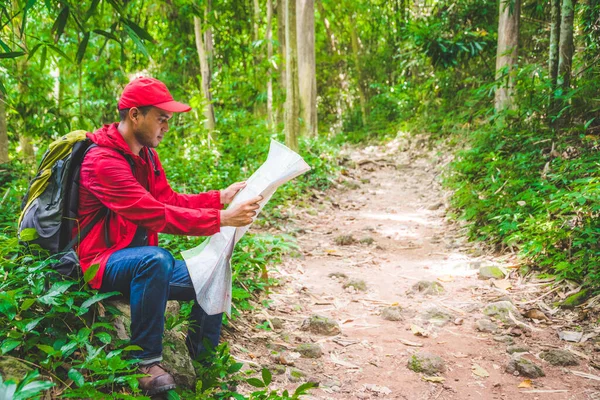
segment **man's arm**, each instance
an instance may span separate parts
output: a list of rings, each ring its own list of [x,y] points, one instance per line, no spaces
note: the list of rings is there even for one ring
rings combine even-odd
[[[82,181],[88,182],[88,190],[94,195],[108,208],[118,214],[145,228],[158,232],[198,236],[208,236],[220,231],[220,210],[213,207],[191,207],[169,204],[154,197],[137,181],[131,172],[131,168],[124,157],[111,151],[99,154],[90,161],[87,156],[81,168]],[[199,200],[190,199],[187,204],[193,205],[200,204]],[[219,192],[215,191],[218,202]]]

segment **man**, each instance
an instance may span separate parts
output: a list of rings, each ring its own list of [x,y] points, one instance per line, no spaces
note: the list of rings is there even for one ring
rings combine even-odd
[[[230,203],[237,192],[245,186],[244,182],[236,183],[223,190],[191,195],[175,193],[170,187],[157,154],[153,149],[159,145],[168,130],[169,121],[174,112],[188,112],[192,108],[174,100],[164,84],[154,78],[138,78],[129,83],[125,88],[118,103],[120,122],[104,126],[88,136],[97,146],[90,149],[82,162],[79,195],[79,228],[83,229],[99,212],[104,215],[81,242],[77,249],[83,271],[93,266],[98,269],[89,286],[102,292],[119,291],[130,300],[131,312],[131,342],[141,348],[135,355],[139,362],[139,370],[147,376],[140,379],[140,387],[148,396],[175,388],[174,378],[161,366],[165,308],[168,299],[187,301],[197,299],[185,262],[175,260],[169,252],[157,246],[157,232],[173,234],[207,236],[219,232],[221,226],[243,226],[251,223],[259,206],[260,196],[231,209],[222,210],[224,204]],[[215,347],[219,341],[222,315],[207,315],[196,302],[192,309],[186,343],[191,357],[195,358],[204,351],[203,340],[207,339]]]

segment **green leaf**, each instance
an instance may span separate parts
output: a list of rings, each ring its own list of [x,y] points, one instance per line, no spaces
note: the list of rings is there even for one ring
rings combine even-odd
[[[35,346],[40,350],[49,355],[56,353],[56,351],[53,347],[48,345],[39,344]]]
[[[45,45],[42,49],[42,52],[40,62],[40,66],[42,70],[45,68],[46,61],[47,57],[47,48]]]
[[[309,391],[308,390],[316,386],[317,385],[313,382],[307,382],[297,387],[294,393],[293,397],[296,398],[300,395],[305,394]]]
[[[134,31],[139,38],[152,42],[154,42],[154,38],[144,29],[142,28],[134,22],[133,21],[126,18],[122,18],[122,20],[130,29]]]
[[[29,332],[33,330],[39,323],[41,321],[46,317],[42,316],[31,321],[25,325],[24,333],[25,332]]]
[[[14,303],[14,299],[7,293],[0,293],[0,313],[6,315],[9,320],[13,320],[17,313],[17,309]]]
[[[105,332],[99,332],[94,335],[103,343],[106,344],[110,344],[112,340],[112,339],[111,335]]]
[[[166,394],[166,399],[169,400],[180,400],[181,398],[178,393],[173,390],[169,390]]]
[[[3,41],[0,38],[0,46],[5,50],[3,51],[8,52],[12,51],[10,47]]]
[[[37,51],[43,44],[44,43],[38,43],[29,51],[28,55],[27,60],[29,60],[34,56]]]
[[[11,58],[16,58],[26,54],[25,52],[21,51],[17,51],[15,52],[10,52],[0,53],[0,59]]]
[[[14,400],[24,400],[33,398],[38,396],[42,392],[47,390],[56,385],[52,382],[46,381],[34,381],[23,386],[14,397]]]
[[[61,49],[54,45],[48,45],[52,50],[63,58],[67,60],[72,63],[72,61],[69,56],[66,55]]]
[[[1,354],[5,354],[9,352],[21,344],[21,340],[11,339],[7,339],[3,341],[1,347],[0,345]]]
[[[84,19],[84,21],[87,21],[91,16],[95,14],[97,7],[100,1],[101,0],[93,0],[90,6],[90,7],[86,13]]]
[[[124,28],[128,35],[133,41],[141,52],[148,58],[150,58],[150,56],[146,48],[139,37],[138,36],[130,27],[126,25]]]
[[[32,298],[27,298],[29,299],[25,299],[21,305],[21,311],[25,311],[27,310],[35,303],[36,299]]]
[[[80,372],[73,368],[71,368],[68,373],[68,377],[79,387],[84,386],[82,385],[86,382],[85,381],[84,377]]]
[[[83,308],[88,308],[92,305],[100,301],[113,296],[120,295],[120,292],[112,291],[114,292],[98,293],[97,293],[85,301],[81,306]]]
[[[97,34],[120,43],[120,42],[119,38],[115,35],[113,33],[98,29],[93,30],[93,32]]]
[[[69,16],[70,10],[69,6],[65,5],[61,10],[51,29],[55,34],[54,42],[57,43],[63,33]]]
[[[27,228],[22,230],[19,234],[19,239],[22,241],[27,242],[32,241],[38,238],[39,238],[39,234],[37,232],[35,228]]]
[[[136,345],[130,345],[121,350],[126,351],[136,351],[143,350],[140,346]]]
[[[263,388],[267,386],[259,379],[255,378],[249,378],[245,380],[247,381],[246,382],[252,386],[259,388]]]
[[[61,281],[53,284],[47,294],[39,298],[38,301],[43,304],[52,305],[58,305],[59,303],[57,297],[64,293],[68,288],[77,282],[71,281]]]
[[[93,264],[85,271],[84,276],[84,280],[87,284],[88,283],[94,278],[100,267],[100,264]]]
[[[81,64],[82,60],[83,60],[88,43],[89,42],[90,34],[89,32],[85,32],[82,41],[80,42],[76,56],[76,62],[77,64]]]
[[[1,376],[0,379],[0,399],[14,399],[14,395],[16,391],[18,385],[14,382],[9,380],[9,381],[2,383],[1,380]]]
[[[229,374],[233,374],[237,372],[243,367],[243,363],[235,363],[229,367],[227,371]]]
[[[263,368],[261,373],[262,375],[263,381],[265,386],[268,386],[271,382],[272,378],[272,374],[271,373],[267,368]]]

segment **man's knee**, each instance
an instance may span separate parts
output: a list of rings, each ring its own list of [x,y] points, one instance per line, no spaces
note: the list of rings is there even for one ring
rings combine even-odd
[[[175,259],[169,251],[155,246],[151,251],[147,251],[140,264],[143,271],[147,271],[152,273],[154,277],[164,277],[165,279],[169,279],[173,272],[173,268],[175,263]]]

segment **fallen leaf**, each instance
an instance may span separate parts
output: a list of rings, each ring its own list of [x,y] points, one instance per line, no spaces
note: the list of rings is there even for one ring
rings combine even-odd
[[[459,352],[455,353],[452,353],[453,356],[457,358],[467,358],[468,356],[469,355]]]
[[[387,387],[383,386],[379,386],[375,384],[364,384],[365,389],[366,389],[375,393],[386,395],[392,394],[392,390]]]
[[[513,287],[510,281],[506,280],[494,280],[492,283],[494,287],[496,287],[503,290],[507,290]]]
[[[529,379],[524,379],[518,386],[518,388],[531,388],[532,386],[532,381]]]
[[[472,373],[477,376],[485,378],[489,377],[489,374],[484,368],[477,364],[473,364],[472,367]]]
[[[451,276],[441,276],[443,277],[438,277],[437,279],[442,282],[453,282],[454,280],[455,279]]]
[[[333,363],[339,365],[344,366],[348,368],[355,369],[360,369],[360,367],[356,365],[346,361],[342,360],[338,357],[336,353],[332,352],[331,354],[330,352],[330,357]]]
[[[444,377],[428,376],[422,376],[422,380],[429,382],[438,383],[443,383],[445,382],[445,378]]]
[[[418,347],[422,347],[423,345],[423,344],[416,342],[411,342],[411,341],[400,338],[399,341],[404,344],[408,346]]]
[[[423,328],[414,324],[411,324],[410,328],[412,332],[415,336],[429,337],[429,332],[427,331]]]

